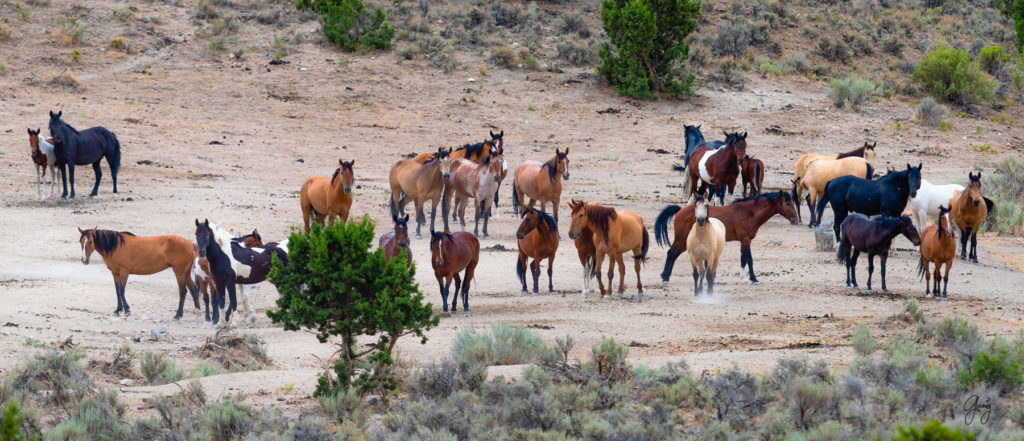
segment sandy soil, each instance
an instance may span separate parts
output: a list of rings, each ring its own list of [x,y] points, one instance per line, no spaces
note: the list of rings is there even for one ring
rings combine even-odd
[[[127,230],[139,235],[176,234],[191,238],[196,218],[220,222],[238,234],[257,227],[267,240],[279,240],[301,223],[297,191],[307,176],[331,174],[338,159],[356,160],[355,217],[367,214],[379,224],[379,234],[389,230],[387,170],[404,154],[483,140],[489,130],[505,130],[505,152],[512,168],[525,159],[547,160],[556,148],[571,148],[571,179],[565,183],[563,201],[574,198],[636,211],[650,228],[663,206],[680,203],[682,177],[669,168],[682,151],[683,122],[700,122],[710,138],[725,130],[749,131],[748,151],[767,163],[766,189],[787,185],[796,158],[804,152],[844,152],[868,140],[878,141],[877,169],[921,162],[931,182],[963,181],[975,164],[989,171],[1002,156],[1020,153],[1023,129],[982,119],[956,120],[948,133],[916,125],[909,104],[882,99],[855,113],[831,107],[823,81],[751,79],[743,93],[704,88],[695,99],[636,102],[618,97],[587,69],[568,69],[563,73],[507,70],[491,66],[481,75],[484,53],[459,53],[461,68],[448,76],[424,61],[398,62],[393,54],[348,55],[314,41],[292,45],[285,65],[269,65],[271,30],[243,23],[239,46],[257,48],[243,61],[211,55],[194,35],[190,10],[158,3],[140,3],[138,16],[161,15],[163,24],[120,24],[109,16],[117,4],[100,0],[77,12],[92,24],[87,45],[60,46],[51,25],[70,2],[56,2],[15,24],[17,48],[3,50],[7,71],[0,79],[0,204],[0,229],[6,251],[0,267],[0,374],[9,372],[36,350],[27,339],[50,343],[72,336],[95,359],[107,359],[125,341],[140,351],[168,351],[185,367],[199,362],[195,350],[215,331],[191,308],[180,322],[171,320],[178,301],[171,273],[131,278],[126,291],[134,316],[116,318],[112,277],[96,255],[89,266],[81,265],[76,226]],[[655,245],[642,275],[649,299],[635,303],[634,275],[627,271],[627,300],[607,301],[580,297],[581,270],[571,241],[563,241],[555,265],[555,296],[522,296],[514,269],[514,251],[483,251],[470,297],[473,316],[444,318],[423,346],[409,339],[398,345],[410,367],[444,357],[455,334],[465,329],[505,320],[530,326],[547,341],[569,333],[578,340],[577,357],[604,335],[634,346],[629,355],[637,363],[656,364],[685,357],[698,371],[736,365],[756,371],[769,369],[780,357],[822,358],[838,369],[851,359],[851,327],[865,322],[885,334],[889,317],[903,309],[906,299],[923,297],[923,283],[916,280],[916,249],[901,237],[888,267],[890,296],[845,290],[842,270],[831,253],[814,251],[813,232],[777,217],[767,223],[753,243],[754,266],[763,284],[752,287],[739,272],[739,245],[728,243],[713,301],[693,301],[689,269],[682,258],[667,288],[658,284],[666,250]],[[118,194],[112,194],[106,164],[98,197],[86,198],[94,176],[89,166],[79,171],[78,200],[37,202],[25,128],[45,127],[48,110],[63,110],[66,120],[80,129],[101,124],[116,133],[124,147]],[[949,302],[921,301],[927,315],[964,314],[992,335],[1019,331],[1024,304],[1020,237],[985,237],[979,239],[980,264],[954,263]],[[283,332],[262,313],[276,301],[275,288],[265,283],[252,291],[258,318],[239,327],[266,339],[274,365],[270,371],[224,375],[203,381],[220,392],[246,391],[257,404],[302,409],[314,406],[308,398],[322,358],[334,351],[307,333]],[[501,206],[481,246],[515,248],[510,182],[503,183]],[[124,387],[111,380],[138,410],[152,393],[172,393],[177,387]],[[107,48],[105,42],[124,33],[138,40],[139,52],[127,55]],[[82,84],[76,89],[47,84],[48,76],[70,67]],[[420,271],[416,278],[430,301],[441,301],[431,271]],[[411,244],[417,263],[430,261],[426,240]],[[316,23],[294,23],[296,31],[313,35]],[[560,228],[568,228],[568,211],[563,202]],[[296,386],[282,403],[277,398],[288,384]],[[974,144],[992,144],[989,153],[969,149]],[[81,50],[81,61],[71,62],[71,50]],[[1021,120],[1019,107],[1006,113]],[[765,132],[775,125],[788,134]],[[153,339],[151,330],[168,331]]]

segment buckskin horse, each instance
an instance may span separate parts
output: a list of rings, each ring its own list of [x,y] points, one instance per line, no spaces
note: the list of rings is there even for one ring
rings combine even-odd
[[[977,254],[977,235],[978,231],[994,207],[994,202],[982,195],[981,188],[981,171],[976,174],[969,173],[969,183],[965,190],[954,196],[950,201],[951,214],[954,222],[961,231],[961,260],[969,258],[973,263],[978,263]],[[970,238],[970,248],[968,256],[967,243]]]
[[[117,175],[119,170],[121,153],[119,141],[113,133],[103,127],[95,127],[79,131],[75,129],[61,120],[62,111],[55,114],[50,110],[49,128],[57,156],[61,161],[60,166],[64,188],[62,199],[68,197],[68,182],[71,188],[70,198],[75,198],[74,179],[76,165],[92,165],[96,176],[95,184],[89,196],[94,196],[98,193],[98,189],[101,176],[100,159],[106,158],[110,171],[113,184],[113,193],[117,193]]]
[[[709,297],[713,295],[713,287],[721,254],[724,250],[726,238],[725,226],[720,220],[708,217],[708,207],[703,197],[698,195],[695,205],[695,222],[686,239],[687,251],[689,255],[693,271],[694,285],[694,297],[700,296],[703,290],[703,280],[707,280],[707,293]]]
[[[803,178],[806,167],[813,161],[823,159],[841,159],[851,157],[856,157],[864,159],[873,168],[874,166],[876,142],[870,144],[865,142],[863,146],[848,152],[835,155],[828,155],[811,153],[805,154],[799,158],[794,167],[794,189],[798,187],[799,181]],[[799,212],[800,208],[800,199],[802,199],[802,195],[798,193],[793,195]],[[813,217],[814,204],[812,206],[808,195],[807,203]],[[868,180],[871,176],[862,176]]]
[[[815,205],[825,191],[825,187],[830,181],[843,176],[854,176],[870,180],[874,171],[872,165],[862,158],[856,157],[848,157],[840,159],[823,159],[811,161],[805,169],[801,178],[794,180],[793,196],[799,213],[799,207],[800,195],[806,190],[808,194],[807,199],[811,218],[808,223],[808,228],[813,228],[820,224],[821,219],[815,216]]]
[[[339,166],[334,172],[330,180],[322,176],[309,177],[300,188],[300,204],[303,215],[304,231],[309,234],[311,221],[323,224],[334,218],[340,218],[343,222],[347,222],[353,199],[351,194],[354,182],[354,173],[353,169],[354,161],[344,161],[339,159]]]
[[[613,287],[614,263],[618,263],[620,279],[617,298],[624,293],[625,265],[621,254],[632,250],[637,280],[638,298],[643,298],[643,288],[640,276],[641,264],[646,261],[649,247],[649,234],[640,216],[632,212],[573,200],[569,204],[572,209],[569,236],[571,240],[580,237],[582,229],[588,228],[594,231],[595,267],[598,272],[598,283],[603,299],[611,299],[611,291]],[[599,270],[606,255],[609,259],[608,288],[606,292]]]
[[[868,278],[867,293],[872,295],[871,280],[874,268],[874,257],[879,255],[882,290],[887,293],[886,282],[886,264],[892,241],[896,236],[902,234],[916,246],[921,243],[921,239],[909,216],[891,217],[880,217],[873,220],[860,213],[854,213],[843,219],[842,232],[837,253],[837,259],[840,263],[844,263],[846,268],[846,282],[848,288],[858,288],[855,276],[855,268],[860,252],[868,253]]]

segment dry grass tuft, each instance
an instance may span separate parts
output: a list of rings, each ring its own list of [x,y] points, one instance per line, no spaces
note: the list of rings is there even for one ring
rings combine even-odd
[[[271,361],[266,351],[266,344],[258,337],[252,334],[239,335],[230,333],[226,328],[220,328],[212,338],[208,337],[205,343],[199,350],[199,356],[205,359],[213,359],[220,363],[222,367],[229,369],[233,367],[251,365],[254,361],[261,368],[271,365]]]

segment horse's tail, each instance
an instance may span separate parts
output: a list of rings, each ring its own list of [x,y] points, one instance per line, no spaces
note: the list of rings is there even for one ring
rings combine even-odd
[[[870,180],[872,180],[874,170],[873,166],[869,163],[866,162],[866,174],[865,179]]]
[[[923,279],[926,271],[926,269],[924,265],[925,261],[923,254],[919,259],[917,271],[918,273],[919,281]]]
[[[592,255],[586,258],[586,262],[584,266],[587,279],[595,278],[597,274],[596,261],[596,256]]]
[[[642,243],[641,254],[638,256],[633,256],[635,260],[637,260],[642,263],[646,263],[650,242],[649,237],[649,233],[646,227],[643,227],[642,232]]]
[[[846,247],[846,242],[840,239],[837,239],[838,244],[837,245],[837,262],[843,264],[847,262],[848,255],[848,251]]]
[[[391,215],[394,218],[398,217],[398,213],[395,204],[396,206],[394,199],[394,195],[392,192],[392,194],[389,198],[389,202],[388,200]]]
[[[515,177],[513,180],[513,190],[512,199],[513,209],[518,217],[520,213],[520,207],[518,199],[517,182],[518,182]]]
[[[755,166],[754,175],[753,179],[754,183],[755,194],[761,194],[761,188],[763,176],[762,164],[759,162],[755,162]]]
[[[523,286],[527,285],[526,284],[525,273],[525,265],[522,259],[517,255],[516,260],[516,273],[518,278]]]
[[[116,175],[119,171],[121,159],[121,146],[115,134],[111,133],[110,135],[112,139],[114,148],[113,156],[113,160],[111,164],[111,174]]]
[[[692,181],[688,170],[688,166],[680,166],[674,163],[673,168],[674,171],[684,172],[683,194],[687,202],[689,200],[692,190]]]
[[[681,207],[677,205],[671,205],[663,209],[661,213],[657,216],[654,228],[656,240],[659,246],[671,245],[671,242],[668,236],[667,230],[669,222],[681,209]]]
[[[825,207],[829,202],[829,186],[831,182],[827,183],[823,192],[820,196],[816,207],[808,207],[815,209],[817,214],[818,223],[820,224],[821,220],[821,216],[823,215]],[[836,238],[837,240],[840,238]]]

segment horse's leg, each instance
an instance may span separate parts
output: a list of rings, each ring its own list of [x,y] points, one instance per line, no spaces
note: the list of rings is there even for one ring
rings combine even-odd
[[[698,265],[692,264],[692,273],[694,284],[694,297],[699,297],[702,291],[702,283],[701,283],[703,276]]]
[[[179,305],[175,315],[173,318],[174,320],[178,320],[182,317],[183,313],[183,307],[185,299],[186,293],[186,288],[181,277],[178,278],[179,300]]]
[[[421,232],[421,226],[425,223],[426,219],[423,210],[423,202],[422,197],[418,196],[414,200],[414,204],[416,212],[416,219],[417,223],[416,236],[417,239],[422,239]]]
[[[255,322],[255,318],[252,314],[253,310],[250,299],[251,285],[240,285],[242,288],[242,293],[244,316],[250,319],[250,323]]]
[[[228,294],[229,305],[225,312],[225,317],[224,319],[226,323],[230,322],[230,317],[232,312],[236,310],[237,304],[235,284],[233,280],[229,280],[225,283]]]
[[[605,292],[604,285],[602,277],[601,268],[604,256],[603,253],[599,252],[595,252],[595,263],[596,277],[598,281],[600,294],[604,300],[605,298]]]
[[[554,253],[548,259],[548,263],[547,274],[549,278],[549,295],[553,295],[553,284],[552,279],[553,269],[553,265]],[[564,292],[563,295],[564,298]]]
[[[203,295],[203,299],[205,307],[205,321],[210,322],[210,296],[208,282],[200,280],[197,276],[196,280],[200,290]]]
[[[926,260],[922,257],[922,261],[921,264],[923,268],[923,272],[926,282],[926,298],[931,297],[931,274],[929,271],[930,262]],[[939,268],[942,263],[937,263],[935,270],[936,285],[938,285],[939,273]]]
[[[970,228],[963,229],[963,228],[959,230],[961,234],[960,241],[960,252],[961,250],[960,259],[965,261],[967,257],[968,248],[967,250],[970,233]]]
[[[35,167],[37,179],[37,200],[43,200],[42,193],[42,176],[40,171],[41,167],[37,164]]]
[[[661,274],[662,286],[667,286],[669,281],[674,264],[676,260],[682,253],[675,250],[675,244],[672,244],[667,252],[666,260],[663,271]],[[679,240],[679,236],[677,234],[676,238],[677,242]],[[685,237],[681,240],[685,241]]]
[[[468,303],[468,297],[471,281],[475,274],[475,268],[478,262],[479,261],[471,261],[467,268],[465,272],[465,277],[462,284],[462,293],[464,312],[465,316],[469,316],[470,314]]]
[[[517,274],[522,273],[521,283],[522,285],[522,293],[524,294],[528,293],[528,289],[526,280],[525,276],[525,272],[529,261],[530,256],[521,251],[520,250],[519,255],[517,262]]]
[[[98,187],[100,182],[101,174],[100,161],[99,159],[91,165],[92,166],[96,176],[96,178],[92,192],[91,191],[90,196],[96,196],[98,193]]]
[[[216,326],[220,320],[220,312],[222,300],[225,295],[225,289],[224,284],[218,283],[212,278],[207,280],[207,285],[214,287],[211,294],[213,297],[213,314],[212,323]]]
[[[885,277],[886,275],[886,265],[888,254],[889,253],[879,254],[880,264],[880,268],[881,284],[883,293],[888,293]],[[870,275],[869,280],[870,282]]]
[[[127,280],[130,274],[126,271],[119,276],[120,281],[119,292],[120,302],[123,307],[125,317],[129,317],[131,314],[129,305],[126,299],[125,292]]]
[[[852,250],[852,255],[848,258],[847,262],[848,272],[848,279],[852,284],[852,288],[859,289],[856,279],[855,269],[856,267],[857,261],[861,252],[854,247]],[[848,245],[852,247],[852,244]]]
[[[760,284],[755,275],[753,267],[753,262],[751,250],[749,241],[742,241],[741,244],[741,269],[743,266],[745,260],[745,264],[749,272],[749,278],[753,285],[758,285]]]
[[[439,285],[439,289],[442,297],[442,305],[444,314],[448,314],[448,306],[447,302],[448,292],[448,287],[450,283],[450,277],[444,276],[446,277],[437,277]]]
[[[978,263],[977,252],[977,229],[972,229],[971,236],[971,243],[970,258],[972,262],[976,264]]]
[[[875,254],[869,251],[867,254],[868,264],[867,294],[872,294],[873,292],[871,285],[873,275],[874,267],[874,260]]]
[[[947,298],[947,290],[949,278],[949,273],[952,262],[952,259],[945,262],[945,272],[943,277],[943,281],[942,298],[945,299]],[[936,274],[938,274],[938,265],[936,268]],[[938,284],[936,282],[936,292],[938,288]]]
[[[70,186],[70,194],[69,198],[73,200],[75,196],[74,183],[74,163],[69,161],[67,164],[68,173],[68,182]]]
[[[482,217],[484,221],[483,232],[484,237],[489,237],[488,229],[489,217],[487,213],[488,208],[487,204],[488,200],[486,198],[480,200],[480,204],[479,217]]]
[[[123,293],[121,280],[118,274],[112,273],[114,279],[115,285],[115,293],[117,304],[114,314],[115,315],[119,316],[123,309],[122,299]]]
[[[719,261],[717,257],[711,262],[710,267],[706,269],[705,277],[707,280],[707,291],[708,297],[713,296],[713,287],[714,281],[716,274]]]
[[[474,223],[475,221],[474,234],[475,236],[479,237],[479,227],[481,215],[481,212],[485,211],[486,207],[484,206],[484,202],[479,199],[474,199]],[[485,233],[486,233],[486,228],[484,229]],[[485,223],[486,226],[486,220]]]
[[[533,279],[533,295],[536,296],[539,294],[539,281],[540,271],[540,262],[535,258],[532,262],[530,268]]]
[[[624,264],[623,253],[616,251],[614,260],[616,265],[618,266],[620,278],[620,282],[616,297],[620,298],[625,291],[624,284],[625,266]],[[611,286],[608,287],[611,289]]]
[[[431,214],[430,225],[431,231],[434,231],[435,221],[436,216],[437,212],[438,201],[436,199],[432,199],[431,202],[432,205],[431,210]],[[447,230],[448,224],[446,213],[442,213],[442,218],[444,222],[445,230]]]
[[[643,287],[642,282],[640,276],[641,264],[641,260],[636,258],[642,254],[642,249],[636,249],[633,256],[635,271],[637,278],[637,285],[638,293],[642,298],[643,294]]]
[[[455,284],[455,292],[452,298],[451,310],[453,313],[457,311],[457,303],[460,293],[463,282],[457,270],[453,275]]]
[[[117,175],[118,171],[114,164],[114,154],[108,154],[110,155],[105,155],[108,166],[110,172],[113,185],[113,189],[112,193],[117,194]]]
[[[457,221],[461,226],[463,231],[465,231],[465,210],[467,202],[465,199],[457,199],[455,209],[452,214],[453,214],[453,221]]]

